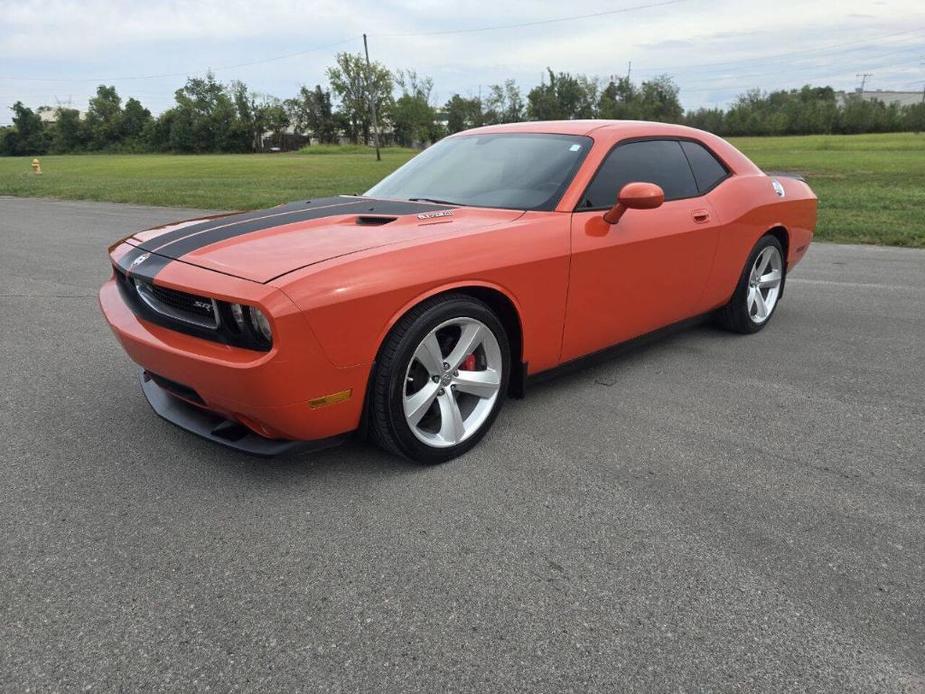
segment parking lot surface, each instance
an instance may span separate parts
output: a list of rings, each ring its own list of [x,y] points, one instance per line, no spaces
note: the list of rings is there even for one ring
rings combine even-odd
[[[925,251],[815,244],[789,281],[772,325],[754,337],[733,336],[703,324],[590,368],[535,385],[524,401],[509,401],[491,433],[471,454],[441,467],[417,467],[360,442],[306,456],[264,461],[223,449],[175,428],[152,413],[140,392],[137,373],[98,312],[95,293],[108,274],[106,246],[136,229],[191,216],[193,211],[108,204],[0,198],[0,465],[0,686],[5,690],[203,690],[528,691],[727,690],[924,691],[925,667]]]

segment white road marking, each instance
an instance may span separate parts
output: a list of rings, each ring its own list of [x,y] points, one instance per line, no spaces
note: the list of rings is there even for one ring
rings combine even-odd
[[[787,284],[796,283],[801,283],[823,285],[828,285],[842,287],[854,287],[876,289],[908,291],[921,292],[925,291],[925,287],[881,284],[875,283],[868,283],[848,282],[825,280],[818,280],[799,278],[788,278],[786,279]]]

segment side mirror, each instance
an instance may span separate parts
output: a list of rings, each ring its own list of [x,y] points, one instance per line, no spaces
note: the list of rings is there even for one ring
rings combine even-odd
[[[616,204],[603,215],[604,221],[612,225],[618,222],[627,209],[653,209],[662,205],[664,201],[664,192],[662,188],[654,183],[642,182],[633,182],[627,184],[620,190]]]

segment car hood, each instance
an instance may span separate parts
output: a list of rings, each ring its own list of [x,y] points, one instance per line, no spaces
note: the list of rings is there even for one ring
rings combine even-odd
[[[195,219],[159,227],[135,234],[129,242],[147,252],[260,283],[265,283],[293,271],[319,262],[381,246],[418,240],[429,241],[436,235],[456,234],[514,220],[522,215],[523,211],[466,207],[396,200],[381,200],[363,197],[340,196],[292,203],[264,210]]]

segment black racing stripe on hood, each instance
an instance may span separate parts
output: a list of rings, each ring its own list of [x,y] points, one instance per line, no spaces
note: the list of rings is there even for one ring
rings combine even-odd
[[[306,203],[294,203],[276,208],[211,220],[154,238],[141,244],[141,248],[173,258],[179,258],[189,253],[221,241],[287,224],[346,214],[363,214],[402,215],[449,209],[450,206],[397,200],[380,200],[356,197],[335,197],[316,200]]]
[[[263,218],[272,217],[283,219],[288,215],[295,214],[309,209],[341,203],[351,199],[342,197],[329,197],[306,201],[294,202],[272,208],[229,214],[213,218],[159,235],[142,243],[149,250],[153,250],[201,231],[249,222]]]
[[[146,251],[139,247],[134,247],[118,259],[116,263],[120,270],[126,275],[140,278],[148,282],[152,281],[158,272],[173,259],[157,255]]]

